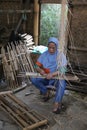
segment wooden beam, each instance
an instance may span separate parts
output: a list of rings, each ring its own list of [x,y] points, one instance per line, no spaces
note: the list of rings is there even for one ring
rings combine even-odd
[[[82,51],[87,52],[87,48],[85,47],[86,48],[80,47],[69,47],[70,50]]]
[[[66,15],[66,10],[67,0],[62,0],[61,7],[61,19],[60,26],[60,30],[59,43],[60,41],[59,48],[60,53],[61,51],[64,52],[65,38],[65,34],[66,30],[65,29]]]
[[[0,13],[31,13],[31,10],[0,10]]]
[[[72,2],[72,5],[77,6],[84,6],[82,5],[87,6],[87,2]]]

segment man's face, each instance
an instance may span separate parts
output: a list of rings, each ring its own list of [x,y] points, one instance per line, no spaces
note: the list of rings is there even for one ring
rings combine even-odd
[[[48,50],[51,54],[55,53],[56,49],[56,45],[52,42],[48,44]]]

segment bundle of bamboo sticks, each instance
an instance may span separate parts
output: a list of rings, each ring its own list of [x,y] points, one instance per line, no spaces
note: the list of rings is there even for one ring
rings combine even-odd
[[[35,72],[34,65],[32,59],[31,59],[29,51],[27,51],[27,47],[25,43],[21,41],[19,43],[17,42],[14,43],[16,44],[12,43],[8,43],[6,47],[4,48],[3,46],[1,49],[2,61],[4,73],[5,77],[8,82],[8,85],[13,88],[18,87],[20,85],[17,75],[19,74],[17,73],[23,72],[27,72],[25,71],[31,72]],[[29,79],[27,76],[27,80],[29,81]]]
[[[34,46],[33,37],[30,35],[26,33],[25,34],[21,34],[21,37],[26,45],[28,50],[32,50]]]

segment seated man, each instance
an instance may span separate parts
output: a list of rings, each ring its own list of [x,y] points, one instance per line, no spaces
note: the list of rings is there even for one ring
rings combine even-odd
[[[54,76],[58,76],[58,73],[63,74],[65,73],[66,69],[67,62],[66,57],[62,52],[60,59],[61,61],[61,67],[59,66],[59,62],[60,62],[57,57],[58,57],[58,39],[54,37],[50,37],[48,41],[48,50],[41,54],[36,63],[36,68],[38,72],[42,75],[46,77],[47,78],[31,78],[31,82],[37,87],[44,96],[44,101],[47,101],[49,98],[49,93],[47,87],[49,85],[54,85],[55,83],[56,91],[54,103],[54,107],[53,112],[56,113],[60,113],[61,108],[61,104],[64,93],[65,87],[66,87],[66,83],[64,79],[53,79]]]

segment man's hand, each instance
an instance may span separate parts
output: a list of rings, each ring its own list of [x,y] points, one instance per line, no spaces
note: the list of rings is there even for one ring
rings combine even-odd
[[[59,71],[55,71],[57,72],[50,73],[46,75],[47,80],[48,79],[52,79],[54,77],[59,75],[61,73]]]
[[[50,73],[46,75],[47,80],[48,79],[52,79],[53,78],[53,74],[51,73]]]
[[[41,69],[39,72],[41,75],[46,75],[44,71],[44,70]]]
[[[38,67],[37,70],[41,75],[45,75],[45,74],[44,70]]]

